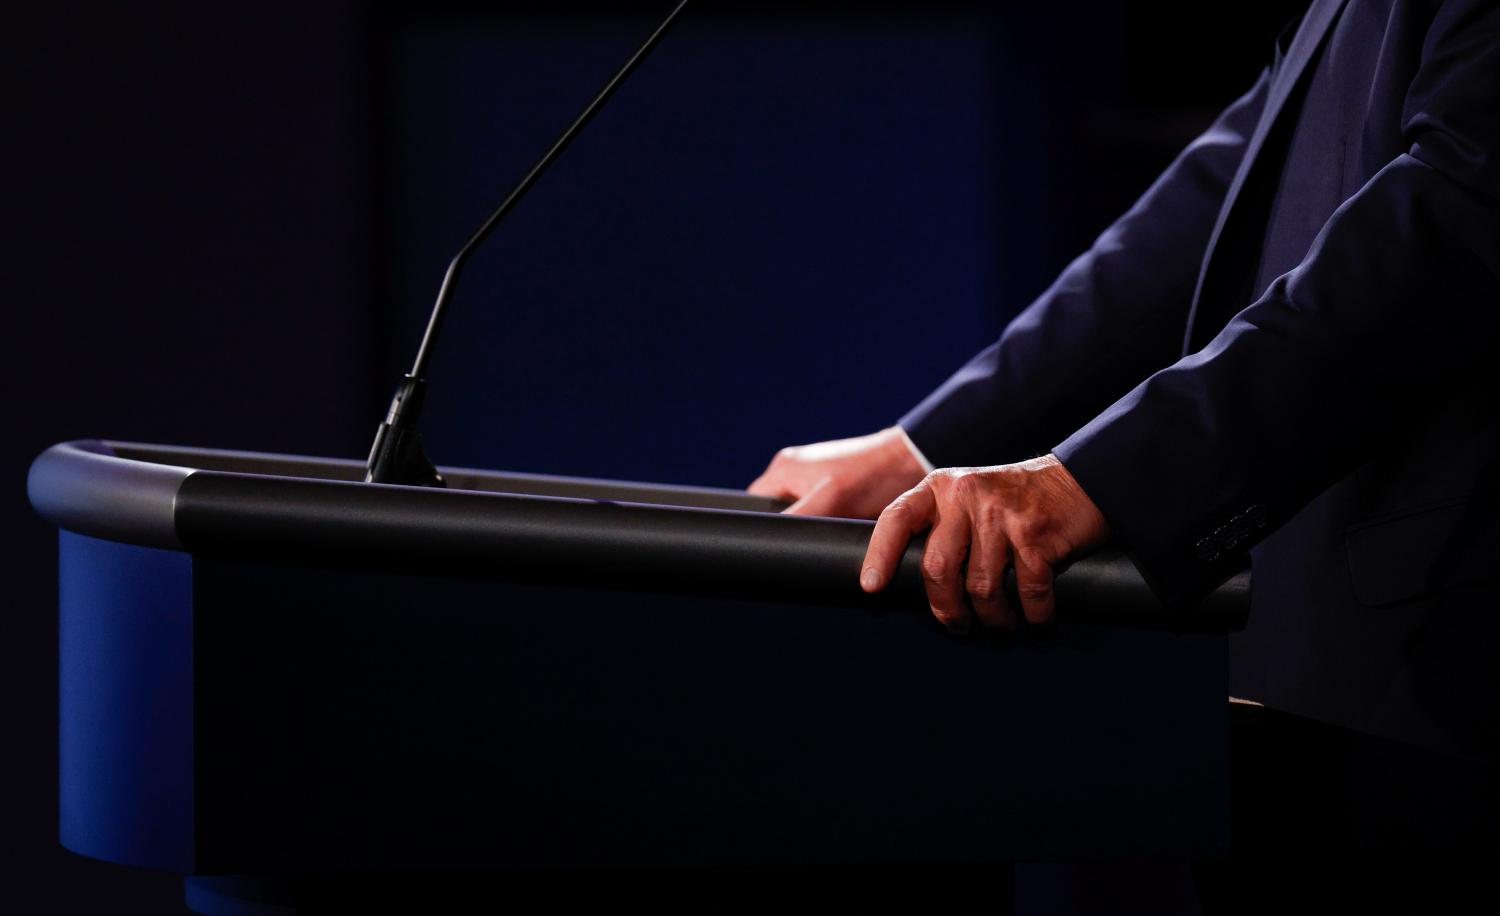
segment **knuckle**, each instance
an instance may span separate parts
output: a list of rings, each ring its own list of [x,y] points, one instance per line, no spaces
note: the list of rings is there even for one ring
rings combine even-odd
[[[997,598],[1001,593],[1000,585],[997,579],[988,576],[979,578],[971,578],[967,584],[967,591],[973,598],[988,602]]]
[[[973,516],[976,524],[990,531],[997,531],[1003,528],[1005,517],[1003,506],[994,501],[984,500],[974,507]]]
[[[1017,542],[1030,545],[1042,541],[1045,537],[1049,526],[1044,518],[1035,514],[1028,513],[1017,518],[1014,524],[1014,537]]]
[[[973,501],[983,494],[983,483],[976,473],[968,472],[956,474],[952,481],[952,488],[955,496],[966,501]]]
[[[793,463],[797,461],[800,455],[800,449],[796,446],[788,446],[779,449],[773,457],[772,462],[782,464]]]
[[[921,485],[937,489],[945,489],[952,485],[955,480],[962,475],[962,471],[954,468],[940,468],[929,473],[924,479]]]
[[[1024,601],[1032,602],[1047,599],[1052,595],[1052,587],[1050,582],[1029,581],[1017,583],[1017,594]]]
[[[921,567],[924,577],[929,581],[935,584],[941,584],[948,580],[949,572],[949,564],[946,557],[939,553],[933,552],[926,552],[922,558]]]

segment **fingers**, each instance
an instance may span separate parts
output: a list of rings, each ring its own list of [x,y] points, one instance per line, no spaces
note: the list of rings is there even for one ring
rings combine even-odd
[[[791,492],[780,474],[773,467],[768,469],[748,486],[746,491],[751,494],[779,499],[796,498],[797,494]]]
[[[792,459],[793,449],[783,448],[775,454],[765,469],[746,489],[750,494],[780,499],[797,499],[804,494],[797,485],[799,475],[793,473],[796,462]]]
[[[929,604],[934,615],[950,632],[961,635],[968,632],[972,624],[972,616],[969,610],[962,569],[970,547],[970,526],[968,516],[961,512],[953,512],[941,517],[929,536],[924,549],[921,567]]]
[[[871,537],[862,566],[861,585],[866,592],[880,591],[893,577],[911,535],[924,529],[932,523],[937,505],[930,485],[925,481],[895,500],[881,513]]]
[[[816,516],[836,515],[840,496],[839,491],[833,486],[834,480],[833,475],[825,475],[814,484],[812,488],[784,510],[784,514]]]
[[[1053,623],[1055,609],[1052,565],[1038,551],[1022,549],[1015,552],[1014,562],[1016,573],[1017,592],[1026,621],[1030,624],[1043,625]]]
[[[936,472],[893,502],[880,516],[865,555],[860,585],[869,593],[885,588],[894,576],[911,536],[931,526],[921,565],[924,587],[933,615],[953,632],[966,633],[976,616],[985,626],[1010,631],[1018,630],[1022,622],[1043,627],[1055,621],[1054,568],[1076,553],[1068,539],[1057,535],[1059,514],[1067,519],[1070,508],[1057,509],[1044,480],[1040,485],[1022,465],[987,469],[952,469]],[[1007,568],[1015,569],[1016,595],[1009,598],[1005,587]],[[826,496],[810,494],[805,504],[814,510]]]
[[[985,517],[982,511],[974,521],[966,581],[966,590],[975,613],[985,626],[1010,631],[1019,630],[1019,620],[1006,595],[1004,587],[1006,569],[1010,562],[1011,546],[1003,530]]]

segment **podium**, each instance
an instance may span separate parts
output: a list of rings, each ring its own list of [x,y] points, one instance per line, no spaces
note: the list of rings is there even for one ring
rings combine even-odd
[[[663,876],[834,866],[878,873],[1023,860],[1218,856],[1228,851],[1225,634],[1248,612],[1248,574],[1229,581],[1190,615],[1166,615],[1124,553],[1088,557],[1057,577],[1059,626],[1045,638],[950,638],[929,615],[912,544],[887,592],[869,597],[856,584],[871,523],[778,515],[776,502],[735,491],[442,468],[449,490],[363,484],[361,462],[81,440],[51,447],[31,466],[30,501],[60,529],[60,837],[70,851],[189,877],[189,902],[203,912],[251,912],[212,876],[321,880],[323,889],[405,876],[437,884],[459,875],[503,882],[541,874]]]

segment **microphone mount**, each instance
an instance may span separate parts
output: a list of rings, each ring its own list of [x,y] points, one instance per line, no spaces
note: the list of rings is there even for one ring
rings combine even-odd
[[[633,70],[640,64],[677,19],[688,0],[679,0],[666,18],[608,82],[454,256],[447,268],[411,371],[402,377],[384,420],[377,432],[367,463],[365,482],[440,487],[447,485],[422,448],[418,424],[425,394],[426,374],[435,341],[445,319],[452,294],[469,256],[492,232]]]

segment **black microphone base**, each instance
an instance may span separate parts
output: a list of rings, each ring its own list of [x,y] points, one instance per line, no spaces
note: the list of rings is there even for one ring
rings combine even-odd
[[[367,463],[366,482],[414,486],[445,487],[446,483],[426,455],[416,425],[424,399],[425,385],[420,378],[408,375],[403,377],[385,420],[378,429]]]
[[[367,465],[366,482],[415,486],[445,487],[446,483],[423,451],[420,434],[414,430],[404,429],[384,423],[379,428]]]

